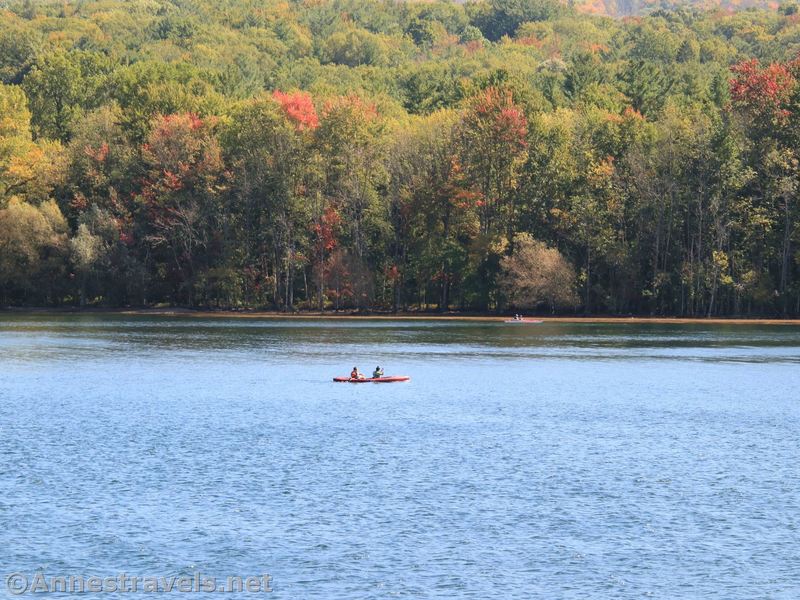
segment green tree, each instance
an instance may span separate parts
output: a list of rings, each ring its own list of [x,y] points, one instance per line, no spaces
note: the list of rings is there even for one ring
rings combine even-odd
[[[334,33],[323,43],[320,53],[321,61],[352,67],[363,65],[383,65],[386,61],[386,48],[380,37],[362,29],[352,28]]]
[[[310,150],[311,136],[317,127],[315,111],[307,127],[301,127],[304,118],[291,119],[279,101],[272,98],[261,98],[238,106],[223,136],[223,141],[233,178],[231,187],[244,256],[244,266],[252,275],[252,293],[260,295],[261,300],[290,310],[294,304],[294,281],[306,250],[311,215],[305,210],[310,199],[319,200],[313,167],[315,163]]]
[[[481,12],[475,17],[474,23],[482,32],[487,39],[495,41],[504,36],[513,36],[520,25],[527,22],[543,21],[550,20],[570,12],[568,6],[553,0],[490,0],[487,11]]]
[[[70,138],[73,125],[84,112],[100,105],[106,94],[106,80],[109,69],[109,62],[99,54],[80,51],[56,51],[42,56],[25,77],[23,86],[29,99],[32,116],[33,131],[36,137],[48,138],[65,142]]]

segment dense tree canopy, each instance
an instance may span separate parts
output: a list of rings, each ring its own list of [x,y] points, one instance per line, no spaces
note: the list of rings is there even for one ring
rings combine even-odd
[[[797,8],[698,11],[689,7],[651,10],[648,15],[615,19],[585,13],[634,14],[649,3],[530,0],[400,3],[371,0],[327,0],[320,2],[225,0],[101,0],[90,2],[0,0],[0,305],[137,305],[158,303],[227,307],[488,310],[521,307],[621,314],[728,315],[800,313],[800,23]]]

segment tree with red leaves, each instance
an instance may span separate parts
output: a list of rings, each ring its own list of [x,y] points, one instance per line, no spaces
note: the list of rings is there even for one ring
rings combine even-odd
[[[186,113],[157,117],[141,151],[147,170],[138,196],[146,223],[146,240],[157,250],[162,250],[155,259],[162,262],[168,285],[172,288],[175,301],[193,303],[195,278],[199,269],[210,266],[208,250],[221,229],[220,224],[222,217],[217,199],[223,183],[223,165],[220,147],[214,134],[215,121],[201,119],[196,114]]]
[[[489,87],[478,94],[471,100],[461,122],[460,129],[462,163],[467,173],[477,185],[477,190],[484,196],[481,214],[481,229],[484,234],[505,233],[512,240],[515,214],[514,192],[516,188],[518,172],[526,154],[528,126],[526,117],[521,107],[515,104],[511,90]]]
[[[319,128],[314,133],[314,148],[321,162],[321,197],[320,207],[334,206],[342,219],[341,234],[343,243],[352,249],[354,263],[359,265],[359,273],[363,274],[361,267],[369,263],[370,240],[378,239],[386,226],[384,198],[379,194],[379,188],[386,182],[386,169],[383,160],[385,126],[375,106],[354,95],[331,98],[324,104]],[[359,307],[366,306],[363,294],[356,294],[353,299]],[[360,287],[371,290],[373,286],[365,283]]]
[[[763,67],[756,58],[734,65],[731,69],[733,76],[730,82],[730,91],[734,106],[746,114],[759,127],[769,129],[781,128],[788,123],[791,113],[789,104],[798,84],[797,74],[798,70],[798,60],[788,63],[773,63]]]
[[[332,206],[328,206],[313,225],[312,229],[314,240],[316,267],[316,274],[318,294],[317,302],[319,311],[324,311],[324,296],[326,276],[328,271],[327,256],[336,249],[338,243],[337,230],[341,223],[341,218],[338,211]]]
[[[784,314],[788,311],[788,294],[792,265],[793,248],[797,241],[797,222],[800,217],[800,207],[798,203],[798,179],[800,175],[800,156],[797,151],[800,134],[798,127],[798,108],[800,104],[800,57],[785,63],[773,63],[763,68],[755,58],[732,66],[733,77],[730,82],[730,89],[733,109],[747,120],[749,133],[752,140],[751,159],[759,175],[755,180],[756,185],[755,194],[773,205],[769,209],[782,226],[782,236],[777,240],[780,250],[780,263],[778,289]]]
[[[474,245],[471,260],[480,285],[477,286],[481,307],[486,308],[490,305],[494,279],[499,270],[499,262],[504,246],[512,246],[514,237],[516,217],[516,197],[519,175],[527,154],[528,123],[522,108],[515,103],[510,89],[494,87],[488,87],[471,99],[463,115],[459,127],[459,163],[463,168],[463,177],[481,197],[475,203],[478,209],[481,237]]]
[[[286,115],[298,131],[313,130],[319,126],[319,120],[311,95],[306,92],[296,92],[288,94],[277,90],[273,93],[273,97],[281,106]]]

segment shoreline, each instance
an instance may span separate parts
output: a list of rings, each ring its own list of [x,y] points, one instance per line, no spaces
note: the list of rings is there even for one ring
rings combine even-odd
[[[365,320],[430,321],[500,322],[510,319],[509,315],[491,315],[448,313],[439,314],[423,313],[374,313],[360,314],[354,313],[314,312],[316,311],[288,313],[276,311],[254,311],[208,310],[181,308],[107,308],[2,308],[0,315],[49,315],[91,315],[149,316],[289,320]],[[677,324],[722,325],[790,325],[800,326],[800,319],[721,317],[706,318],[700,317],[601,316],[545,316],[529,315],[525,317],[540,320],[544,323],[587,324]]]

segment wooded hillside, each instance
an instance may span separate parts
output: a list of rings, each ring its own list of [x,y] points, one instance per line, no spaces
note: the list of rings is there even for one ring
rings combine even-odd
[[[800,315],[800,238],[798,196],[800,165],[800,15],[795,4],[736,13],[682,8],[615,20],[546,0],[499,0],[462,4],[438,2],[187,0],[106,0],[75,2],[0,1],[0,305],[136,305],[158,303],[225,307],[528,310],[622,314],[717,315]]]

